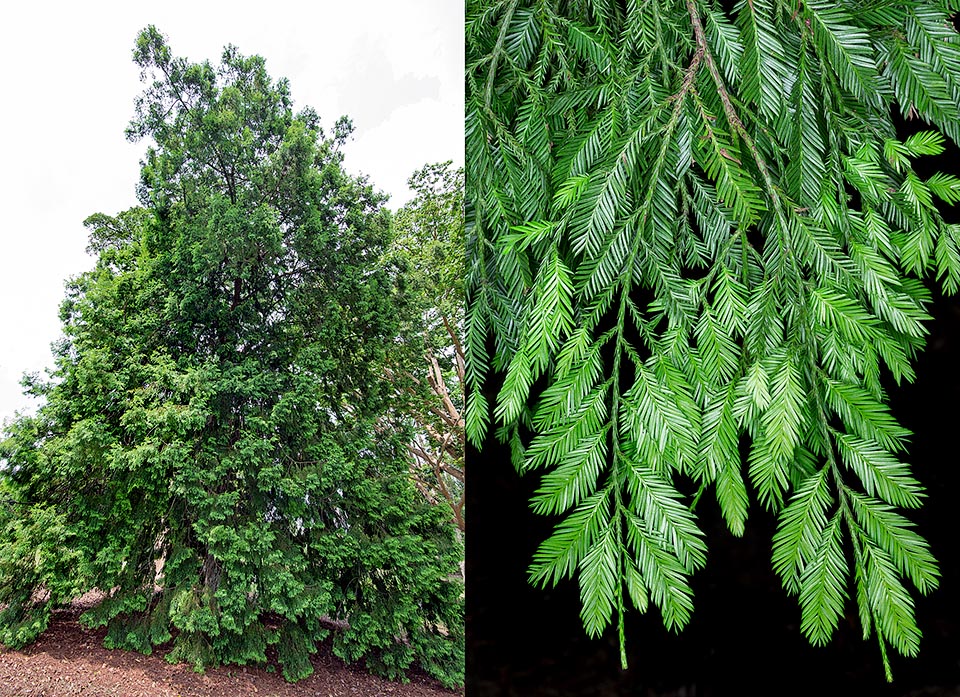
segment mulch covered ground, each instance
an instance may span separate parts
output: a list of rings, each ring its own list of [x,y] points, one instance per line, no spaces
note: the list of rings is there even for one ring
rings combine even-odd
[[[230,697],[252,695],[263,697],[339,697],[343,696],[446,697],[463,694],[447,690],[424,674],[412,674],[410,682],[403,685],[367,674],[360,665],[350,667],[332,654],[325,644],[313,658],[314,675],[296,684],[286,683],[278,672],[269,672],[263,667],[220,667],[199,675],[188,665],[166,663],[164,651],[159,650],[148,656],[121,650],[106,650],[102,644],[106,629],[87,630],[76,621],[82,609],[75,606],[55,613],[48,629],[35,643],[19,651],[0,647],[0,697],[60,697],[79,695],[91,697]]]

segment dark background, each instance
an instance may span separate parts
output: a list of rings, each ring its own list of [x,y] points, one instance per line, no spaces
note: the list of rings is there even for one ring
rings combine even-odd
[[[511,466],[509,450],[491,438],[481,453],[467,449],[471,477],[467,490],[469,533],[467,543],[467,697],[516,696],[660,695],[682,697],[769,695],[869,695],[921,697],[960,696],[960,412],[960,298],[944,298],[934,291],[928,348],[918,357],[916,383],[890,388],[893,414],[913,435],[906,458],[929,494],[921,510],[905,512],[929,543],[943,573],[939,588],[924,598],[912,588],[923,638],[918,659],[904,658],[888,647],[895,682],[887,685],[875,636],[863,642],[854,597],[847,601],[847,614],[828,647],[812,648],[800,632],[800,611],[796,598],[787,596],[771,566],[771,541],[776,519],[756,504],[751,507],[743,539],[729,534],[713,496],[704,495],[696,512],[707,539],[707,567],[694,575],[695,610],[692,621],[679,635],[667,632],[654,605],[645,616],[630,612],[626,629],[629,671],[621,671],[615,626],[599,640],[588,640],[580,624],[578,587],[575,579],[543,592],[526,583],[526,569],[538,544],[547,537],[556,521],[532,514],[527,503],[539,480],[536,473],[521,478]],[[917,173],[925,177],[937,169],[960,173],[960,152],[953,146],[946,154],[920,162]],[[899,122],[901,138],[924,125]],[[960,222],[959,206],[944,211],[950,222]]]

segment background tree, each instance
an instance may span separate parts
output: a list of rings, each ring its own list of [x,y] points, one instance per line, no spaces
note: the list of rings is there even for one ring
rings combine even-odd
[[[48,398],[38,415],[15,421],[2,447],[10,499],[0,540],[0,642],[18,647],[42,631],[52,608],[91,588],[109,589],[106,599],[81,617],[90,626],[107,625],[107,645],[143,651],[172,640],[171,658],[201,666],[265,661],[268,646],[276,646],[285,677],[296,680],[313,671],[308,659],[335,619],[346,627],[332,635],[334,653],[396,678],[415,662],[450,686],[463,681],[462,589],[448,580],[462,553],[442,512],[423,503],[408,477],[407,432],[376,433],[377,422],[396,405],[380,377],[394,347],[399,307],[406,301],[399,269],[389,261],[390,222],[380,194],[342,169],[340,147],[352,128],[343,118],[326,137],[312,109],[294,115],[287,81],[271,81],[262,58],[225,48],[220,66],[174,58],[162,34],[150,26],[139,35],[133,57],[148,84],[127,133],[132,140],[150,139],[138,186],[142,207],[111,217],[99,213],[86,220],[97,267],[71,281],[61,312],[65,335],[51,383],[33,386]]]
[[[539,513],[563,516],[534,557],[529,578],[544,586],[577,575],[585,630],[596,636],[616,618],[625,665],[623,620],[628,602],[642,612],[656,604],[668,629],[683,627],[694,609],[688,576],[704,565],[706,548],[693,510],[700,496],[712,490],[733,535],[743,534],[751,494],[779,517],[772,562],[788,593],[799,595],[803,632],[815,645],[828,642],[853,591],[865,637],[875,636],[889,677],[888,645],[914,656],[920,638],[906,579],[924,594],[938,585],[938,568],[925,542],[898,509],[919,507],[923,490],[900,458],[908,435],[888,411],[885,385],[913,379],[913,358],[924,342],[928,292],[920,279],[932,270],[950,293],[960,284],[959,226],[944,223],[939,206],[960,202],[960,180],[946,173],[920,178],[914,158],[941,153],[945,135],[958,142],[960,40],[949,19],[956,4],[920,1],[901,3],[670,2],[508,2],[467,3],[467,435],[479,446],[493,418],[519,469],[544,471],[532,504]],[[892,109],[938,128],[898,138]],[[495,372],[503,379],[489,396]]]
[[[416,196],[396,214],[394,248],[409,268],[410,315],[403,332],[408,351],[405,364],[398,368],[404,375],[393,378],[402,386],[410,402],[404,411],[414,418],[414,436],[407,449],[414,462],[413,475],[418,488],[431,503],[445,502],[450,506],[455,524],[462,534],[465,529],[464,504],[464,446],[463,389],[465,362],[462,341],[465,311],[464,302],[465,261],[464,257],[463,168],[453,169],[450,161],[425,166],[411,177],[408,183]]]

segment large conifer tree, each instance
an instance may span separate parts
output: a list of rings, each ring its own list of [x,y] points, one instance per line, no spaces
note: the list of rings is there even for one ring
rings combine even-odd
[[[406,302],[398,269],[388,262],[390,218],[370,184],[343,172],[339,149],[351,128],[343,119],[325,136],[313,111],[293,113],[288,84],[271,80],[260,57],[244,57],[228,46],[219,67],[173,57],[163,36],[153,26],[140,33],[133,56],[148,83],[127,133],[132,140],[150,139],[138,191],[142,206],[114,217],[98,214],[86,220],[97,267],[70,282],[61,313],[65,331],[52,381],[30,385],[47,400],[37,415],[14,422],[3,445],[5,501],[0,517],[0,642],[17,647],[44,629],[51,609],[94,587],[104,590],[107,598],[82,617],[88,624],[108,626],[107,645],[143,651],[172,640],[171,659],[208,665],[265,661],[268,646],[276,645],[286,678],[295,680],[311,673],[309,656],[334,625],[334,652],[394,678],[416,661],[447,684],[462,683],[462,585],[449,579],[462,555],[443,512],[424,503],[408,477],[405,448],[410,433],[384,427],[393,404],[381,376],[398,331],[399,306]]]
[[[470,0],[467,9],[467,245],[468,249],[467,434],[478,446],[491,426],[512,445],[516,467],[543,472],[533,508],[561,519],[534,557],[529,576],[537,585],[578,578],[584,627],[594,636],[616,622],[623,647],[623,617],[627,607],[658,607],[668,628],[683,627],[694,609],[688,577],[706,562],[706,548],[693,508],[700,495],[715,495],[732,534],[743,534],[751,494],[779,517],[771,561],[787,592],[799,596],[803,632],[815,645],[828,642],[848,602],[857,604],[865,638],[876,637],[889,677],[888,646],[914,656],[921,639],[907,582],[924,594],[937,586],[938,564],[900,509],[920,506],[923,490],[901,459],[908,434],[889,413],[884,385],[913,379],[913,358],[924,344],[928,274],[953,293],[960,283],[960,226],[943,221],[941,208],[960,202],[960,179],[947,173],[922,178],[913,168],[917,158],[942,152],[946,137],[960,142],[960,39],[952,23],[956,2],[746,0],[728,4],[707,0]],[[898,114],[926,125],[911,137],[898,137],[893,118]]]

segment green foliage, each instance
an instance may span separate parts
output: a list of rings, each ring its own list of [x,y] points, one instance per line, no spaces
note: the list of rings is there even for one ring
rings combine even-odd
[[[888,676],[887,645],[913,656],[919,640],[907,579],[923,594],[936,587],[939,572],[927,546],[896,509],[919,507],[924,492],[900,458],[908,435],[888,411],[883,376],[909,381],[927,330],[925,275],[934,274],[949,293],[960,287],[958,227],[944,223],[937,205],[960,200],[960,179],[944,172],[923,179],[914,169],[915,159],[942,153],[946,137],[960,142],[960,42],[945,4],[923,0],[902,3],[750,2],[548,2],[473,0],[467,3],[467,437],[480,447],[489,429],[510,443],[517,468],[543,472],[532,506],[539,513],[559,516],[557,527],[534,556],[529,578],[541,586],[578,576],[586,631],[595,636],[616,621],[622,642],[627,597],[641,613],[656,605],[668,629],[683,627],[694,607],[688,577],[705,563],[705,547],[692,510],[698,497],[712,489],[732,534],[742,535],[754,499],[778,517],[772,563],[788,592],[799,596],[802,632],[815,644],[827,643],[854,589],[865,636],[876,631]],[[929,128],[900,141],[890,110],[925,121]]]
[[[414,435],[408,447],[412,462],[413,475],[419,489],[431,503],[449,505],[455,523],[461,533],[465,530],[464,497],[464,404],[463,391],[465,360],[462,339],[464,331],[464,172],[445,162],[424,166],[407,181],[416,196],[398,211],[394,221],[393,254],[410,270],[406,311],[401,327],[402,349],[396,352],[394,365],[389,374],[406,400],[403,412],[413,423]]]
[[[332,637],[335,652],[398,679],[416,662],[450,686],[463,681],[462,584],[449,580],[463,553],[444,515],[421,500],[408,477],[405,429],[380,427],[397,405],[381,379],[399,332],[398,309],[407,301],[401,269],[390,260],[390,218],[369,183],[344,173],[339,148],[351,129],[343,118],[326,137],[313,111],[292,114],[288,84],[271,80],[260,57],[244,57],[228,46],[218,67],[176,58],[153,26],[140,34],[134,56],[149,83],[127,132],[132,139],[150,138],[139,188],[142,207],[111,216],[96,214],[87,220],[96,267],[71,281],[61,310],[64,332],[51,382],[33,386],[48,398],[38,415],[13,422],[2,447],[0,545],[0,641],[19,646],[42,632],[50,609],[93,587],[109,591],[106,599],[81,617],[90,626],[107,626],[106,646],[149,652],[156,645],[173,642],[168,658],[202,667],[224,663],[263,663],[275,644],[287,680],[301,679],[311,672],[310,656],[329,631],[327,617],[345,626]]]
[[[72,548],[73,534],[63,518],[52,505],[27,505],[15,499],[16,490],[0,478],[0,609],[0,643],[13,648],[21,648],[46,629],[50,618],[51,607],[72,597],[77,591],[74,574],[79,555]]]

